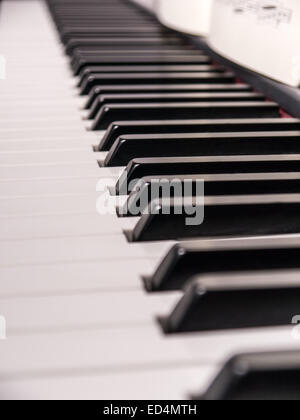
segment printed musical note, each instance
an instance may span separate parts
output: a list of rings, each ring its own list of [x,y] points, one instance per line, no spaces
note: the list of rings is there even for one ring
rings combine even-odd
[[[284,2],[277,0],[216,0],[220,3],[227,5],[231,7],[234,13],[243,15],[250,13],[256,15],[258,23],[263,24],[269,24],[277,26],[281,24],[288,24],[291,22],[293,14],[293,10],[287,7],[285,7]]]

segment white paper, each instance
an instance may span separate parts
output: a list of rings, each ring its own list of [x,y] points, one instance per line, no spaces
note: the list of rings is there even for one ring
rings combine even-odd
[[[300,0],[215,0],[212,13],[211,29],[209,39],[211,47],[217,52],[235,62],[264,75],[276,80],[292,86],[300,86]]]
[[[209,31],[210,21],[210,16],[213,0],[157,0],[156,8],[158,16],[163,24],[173,29],[186,33],[203,36],[207,35]]]
[[[156,0],[131,0],[134,2],[142,6],[147,8],[148,9],[153,11],[155,8],[155,6]]]

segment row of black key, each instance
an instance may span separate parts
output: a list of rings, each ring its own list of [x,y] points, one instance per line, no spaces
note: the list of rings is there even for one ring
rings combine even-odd
[[[126,233],[128,241],[147,241],[173,239],[181,241],[170,250],[155,273],[144,280],[145,288],[150,292],[187,289],[179,304],[169,316],[158,321],[166,334],[285,325],[290,322],[290,315],[297,312],[300,290],[296,285],[266,284],[262,288],[254,284],[242,285],[237,281],[234,287],[215,286],[209,277],[191,281],[197,276],[218,272],[226,278],[229,284],[235,273],[252,273],[255,280],[269,271],[299,269],[300,244],[289,240],[267,241],[258,240],[211,243],[200,238],[245,236],[296,233],[300,232],[299,212],[300,208],[299,120],[280,118],[279,106],[252,90],[250,86],[236,81],[234,74],[213,63],[209,56],[193,47],[184,39],[160,26],[151,15],[120,0],[76,2],[50,0],[50,6],[75,74],[79,79],[78,86],[82,95],[88,95],[86,104],[87,118],[94,120],[92,130],[107,130],[97,149],[108,152],[104,165],[127,167],[116,185],[116,194],[130,194],[126,209],[119,208],[120,216],[132,216],[142,194],[147,196],[148,203],[157,210],[149,213],[140,208],[142,215],[134,230]],[[234,399],[262,397],[256,385],[264,381],[263,391],[271,398],[300,396],[294,390],[299,374],[299,361],[294,354],[273,355],[273,367],[264,370],[260,366],[266,355],[241,356],[230,361],[205,395],[192,396],[197,399]],[[159,197],[154,203],[150,201],[151,184],[162,177],[182,185],[187,177],[192,185],[190,200],[193,206],[197,206],[197,179],[203,179],[205,188],[205,215],[203,223],[197,226],[185,224],[185,213],[178,214],[177,210],[182,204],[172,193]],[[278,391],[280,381],[285,380],[289,386],[288,392]],[[248,364],[236,379],[237,366],[246,360]],[[133,181],[138,190],[128,190],[128,184]],[[171,214],[164,214],[165,200]],[[241,316],[235,317],[237,310]]]

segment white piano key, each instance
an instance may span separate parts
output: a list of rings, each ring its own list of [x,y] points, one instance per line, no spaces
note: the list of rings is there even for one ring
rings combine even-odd
[[[17,106],[19,103],[19,101],[24,101],[29,95],[29,87],[33,88],[37,90],[43,91],[43,85],[33,87],[32,84],[22,87],[17,85],[17,84],[14,80],[10,82],[7,80],[5,80],[5,87],[0,88],[0,92],[1,96],[5,97],[10,96],[11,100],[11,104],[15,103]],[[24,128],[32,126],[41,126],[42,122],[42,117],[37,118],[36,123],[32,118],[27,124],[23,121],[26,119],[26,110],[24,116],[21,111],[19,113],[15,113],[13,117],[6,121],[1,121],[1,129],[8,128],[14,124],[23,124]],[[70,98],[70,94],[69,90],[62,87],[52,86],[52,90],[50,93],[50,90],[45,92],[45,101],[48,95],[51,98],[57,98],[58,102],[61,100],[64,101]],[[80,118],[76,118],[76,116],[72,119],[68,118],[68,113],[71,114],[68,111],[65,118],[61,118],[57,121],[53,120],[51,122],[61,126],[64,122],[66,126],[67,119],[72,124],[79,126]],[[13,101],[12,99],[11,93],[16,89],[18,89]],[[51,121],[48,119],[44,118],[44,125],[49,124]],[[44,98],[44,95],[40,94],[40,96],[35,97],[36,100]],[[71,94],[75,95],[75,92],[71,92]],[[55,107],[53,107],[53,111],[55,111]]]
[[[45,120],[51,119],[56,121],[61,119],[61,116],[64,115],[64,118],[73,119],[76,123],[78,120],[74,116],[75,107],[66,107],[68,106],[53,108],[55,107],[51,106],[47,108],[40,107],[32,108],[28,108],[24,111],[21,109],[9,109],[8,106],[5,110],[1,111],[1,115],[4,120],[10,125],[11,121],[23,124],[23,119],[26,118],[26,121],[34,120],[34,122],[41,119]],[[1,123],[0,127],[7,125]],[[18,118],[22,115],[22,119]]]
[[[0,196],[0,219],[15,216],[51,215],[60,214],[67,214],[90,213],[96,210],[96,204],[97,194],[83,193],[82,194],[64,195],[60,196],[58,195],[50,197],[45,196],[43,197],[39,196],[35,198],[34,197],[9,200],[1,200]]]
[[[22,181],[28,180],[29,181],[39,179],[50,179],[62,177],[83,177],[100,176],[99,171],[99,165],[94,161],[89,160],[85,162],[76,162],[51,164],[25,165],[27,166],[19,165],[9,165],[0,167],[0,183],[7,182],[15,182],[19,180]]]
[[[99,176],[81,179],[81,178],[74,179],[70,178],[62,178],[47,180],[17,181],[7,182],[0,182],[0,194],[2,201],[7,198],[33,196],[42,196],[60,194],[73,194],[93,192],[96,191],[96,186],[99,179],[101,170],[99,168]]]
[[[101,329],[93,328],[74,331],[60,330],[28,334],[11,334],[1,343],[0,350],[1,365],[0,370],[1,377],[0,382],[13,378],[24,377],[36,374],[47,376],[54,372],[58,373],[69,372],[81,372],[85,370],[103,372],[115,372],[122,369],[132,367],[140,368],[160,365],[164,366],[171,364],[180,367],[197,363],[214,364],[220,365],[232,355],[241,352],[295,349],[300,349],[300,342],[294,339],[292,333],[292,327],[251,329],[212,333],[181,334],[165,337],[156,324],[138,326]]]
[[[83,145],[73,149],[68,147],[64,149],[37,150],[18,152],[0,152],[0,166],[4,165],[15,164],[20,164],[24,165],[27,164],[59,162],[68,162],[84,160],[91,159],[93,155],[92,149],[90,145]],[[96,159],[96,155],[94,158]]]
[[[0,123],[0,314],[7,317],[8,338],[0,344],[0,399],[171,399],[183,399],[203,391],[224,361],[237,351],[292,349],[299,349],[300,343],[293,338],[290,327],[164,336],[154,316],[167,313],[174,304],[178,294],[146,295],[142,288],[141,276],[152,272],[173,242],[136,244],[129,244],[121,233],[125,225],[135,223],[134,219],[119,219],[114,215],[96,215],[96,200],[98,196],[92,185],[99,178],[117,178],[124,168],[99,168],[96,161],[104,158],[105,154],[94,154],[90,146],[98,143],[105,132],[88,132],[84,129],[78,109],[86,103],[86,97],[77,98],[78,89],[71,87],[74,83],[65,55],[43,3],[35,0],[30,0],[25,3],[17,1],[4,1],[0,17],[0,54],[7,54],[9,75],[4,83],[0,82],[1,99],[0,113],[3,117]],[[14,17],[14,25],[1,16],[3,12]],[[20,32],[27,49],[24,53],[20,51]],[[15,31],[16,24],[21,30]]]
[[[24,115],[34,115],[38,114],[40,115],[47,114],[50,112],[53,117],[55,116],[55,113],[59,114],[65,111],[66,107],[70,108],[69,112],[73,112],[78,108],[73,102],[70,98],[60,100],[60,106],[55,107],[55,102],[52,100],[47,100],[45,97],[45,101],[36,101],[32,102],[23,100],[24,101],[12,101],[7,98],[2,98],[3,101],[5,101],[5,105],[0,106],[0,111],[2,116],[6,118],[21,113]]]
[[[8,89],[8,87],[12,87],[16,89],[21,93],[24,92],[29,91],[29,88],[38,89],[44,89],[45,83],[43,83],[43,80],[38,81],[30,76],[26,81],[17,77],[10,73],[9,72],[9,68],[7,68],[8,74],[6,79],[6,83],[4,91]],[[62,92],[68,93],[68,86],[65,80],[60,76],[53,74],[53,81],[49,83],[48,89],[54,88],[58,89]],[[47,73],[42,76],[47,77]],[[51,77],[50,73],[48,77]],[[74,117],[75,119],[75,114]]]
[[[80,110],[84,110],[85,106],[87,103],[87,97],[85,96],[81,96],[83,97],[78,97],[77,102]]]
[[[94,144],[92,139],[86,141],[82,139],[75,140],[71,136],[70,138],[52,139],[28,140],[29,141],[17,140],[13,141],[9,140],[4,141],[0,141],[0,152],[22,152],[38,150],[48,150],[52,148],[57,150],[62,149],[83,147]],[[96,143],[95,139],[94,143]]]
[[[88,117],[90,113],[90,110],[82,110],[80,113],[82,120],[84,121],[88,120]]]
[[[23,203],[31,200],[35,200],[40,197],[42,198],[69,197],[77,196],[83,194],[87,195],[97,191],[102,204],[103,210],[97,205],[97,209],[103,214],[116,214],[115,209],[123,205],[127,197],[111,195],[109,191],[117,182],[118,177],[112,175],[108,178],[99,170],[100,176],[96,177],[78,178],[68,178],[27,180],[23,181],[21,180],[17,182],[15,180],[0,182],[0,208],[9,208],[12,210],[23,206]],[[101,199],[101,194],[104,194],[104,199]]]
[[[103,210],[97,202],[101,198],[100,193],[85,192],[71,193],[64,192],[60,194],[59,193],[47,194],[43,195],[41,194],[26,196],[0,197],[0,219],[12,217],[25,216],[50,215],[67,214],[79,214],[83,213],[98,214],[99,216],[108,214],[112,215],[116,215],[116,206],[114,197],[108,196],[103,205]],[[99,207],[100,214],[98,211],[97,207]],[[116,200],[120,199],[116,196]],[[129,224],[133,227],[133,223]],[[106,183],[106,178],[103,179]],[[124,198],[120,197],[121,201]]]
[[[8,240],[23,239],[52,238],[70,236],[81,236],[94,235],[94,236],[120,233],[125,229],[130,229],[136,222],[138,218],[119,218],[115,215],[97,215],[96,212],[81,214],[67,214],[26,217],[23,214],[18,217],[8,217],[4,220],[0,220],[0,242],[4,247],[4,241]]]
[[[14,95],[7,94],[2,98],[4,102],[3,104],[0,104],[1,113],[7,109],[19,109],[22,111],[25,109],[49,108],[50,106],[54,109],[57,105],[57,95],[51,91],[42,91],[38,97],[32,97],[28,98],[28,96],[22,99],[18,98]],[[83,98],[80,97],[76,98],[69,95],[64,98],[59,98],[59,105],[63,107],[69,105],[76,109],[80,109],[84,103]],[[1,86],[0,89],[1,92]]]
[[[54,123],[50,116],[49,118],[41,118],[36,120],[33,118],[32,120],[24,118],[25,119],[6,120],[0,123],[0,133],[2,137],[7,131],[14,130],[18,129],[19,131],[23,129],[36,129],[34,128],[46,129],[47,126],[54,125],[59,130],[62,128],[66,127],[66,128],[72,125],[73,129],[77,127],[79,130],[82,129],[82,125],[81,121],[74,118],[69,118],[67,117],[59,119],[55,119]]]
[[[132,368],[125,371],[106,373],[98,373],[97,371],[72,374],[53,375],[45,377],[27,378],[0,382],[0,400],[11,400],[15,399],[22,400],[32,399],[37,400],[157,400],[186,400],[192,395],[204,393],[210,382],[218,372],[218,366],[196,364],[189,366],[153,366],[149,368],[137,369]]]
[[[152,324],[155,320],[155,316],[168,314],[179,300],[182,294],[181,292],[156,293],[150,295],[143,291],[124,291],[120,292],[116,290],[112,292],[98,292],[50,296],[26,297],[7,299],[0,299],[1,313],[5,316],[7,324],[7,335],[36,331],[40,332],[58,329],[78,329],[89,328],[94,326],[100,329],[134,325]]]
[[[32,140],[36,139],[38,140],[42,138],[49,139],[49,138],[58,139],[66,137],[74,136],[74,138],[82,138],[83,142],[86,138],[88,140],[96,135],[96,132],[87,132],[82,126],[78,127],[68,126],[65,127],[61,126],[57,126],[55,122],[52,124],[45,123],[42,127],[34,126],[34,125],[27,127],[21,125],[17,127],[13,125],[4,129],[0,129],[1,137],[4,140],[15,139],[27,139]]]
[[[83,262],[73,261],[68,263],[46,264],[41,265],[21,266],[0,267],[1,286],[0,293],[0,298],[10,298],[24,296],[35,296],[64,294],[68,293],[99,292],[107,292],[127,290],[141,290],[142,286],[141,279],[141,275],[149,275],[154,272],[157,265],[156,259],[137,259],[135,260],[119,259],[117,264],[112,264],[111,261],[87,261]]]
[[[14,105],[14,104],[18,107],[20,104],[25,103],[28,99],[28,104],[40,102],[47,103],[47,101],[56,101],[56,103],[62,101],[62,103],[71,99],[74,101],[74,105],[78,103],[79,108],[83,100],[78,101],[78,94],[75,98],[75,92],[59,88],[52,87],[52,90],[45,90],[43,87],[39,89],[39,93],[38,93],[33,97],[29,96],[28,89],[24,89],[15,91],[15,87],[14,84],[5,84],[5,88],[0,83],[0,88],[1,98],[3,95],[3,100],[7,100],[9,105]],[[12,91],[14,91],[14,95],[12,95]]]
[[[69,145],[72,145],[72,141],[75,144],[79,143],[84,146],[87,145],[98,145],[102,138],[102,135],[97,137],[96,132],[86,132],[67,130],[61,129],[63,130],[56,130],[52,132],[48,132],[44,130],[42,134],[34,131],[27,133],[24,131],[23,135],[19,132],[10,132],[8,131],[4,133],[0,140],[0,143],[2,150],[5,145],[17,148],[17,144],[20,149],[27,147],[36,146],[31,149],[36,150],[40,147],[46,147],[42,145],[47,143],[51,146],[51,142],[55,145],[61,143],[60,146],[65,142],[68,142]]]
[[[99,166],[94,159],[85,159],[87,160],[82,160],[67,162],[46,163],[22,165],[0,165],[0,183],[12,180],[14,181],[21,180],[27,180],[66,177],[91,176],[99,176],[99,178],[104,178],[119,177],[124,169],[123,167],[109,168],[102,168],[99,172]]]
[[[0,256],[0,266],[18,265],[43,264],[79,261],[108,260],[115,261],[119,259],[129,258],[133,259],[144,258],[161,258],[174,242],[168,242],[129,244],[122,233],[107,235],[53,238],[20,240],[7,241],[2,248]]]

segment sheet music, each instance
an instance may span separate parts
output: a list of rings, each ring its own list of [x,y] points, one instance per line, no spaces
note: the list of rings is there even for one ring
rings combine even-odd
[[[300,86],[300,50],[299,46],[300,36],[300,0],[215,0],[212,15],[211,29],[209,39],[211,47],[224,56],[248,68],[278,81],[294,86]]]
[[[207,35],[209,31],[210,21],[210,16],[213,0],[158,0],[156,5],[158,16],[163,24],[179,31],[191,34],[203,36]]]

